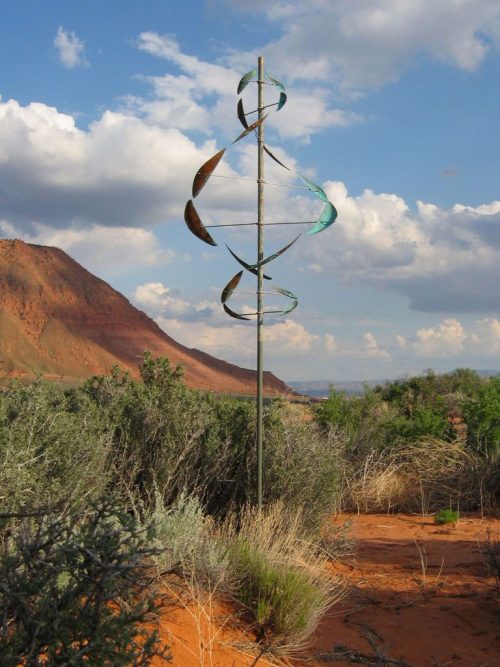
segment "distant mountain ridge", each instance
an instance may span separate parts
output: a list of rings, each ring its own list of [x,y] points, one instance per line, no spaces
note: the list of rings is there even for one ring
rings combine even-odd
[[[167,356],[173,365],[181,363],[185,366],[184,379],[189,386],[220,392],[243,394],[255,393],[256,373],[213,357],[199,350],[187,348],[170,337],[151,319],[105,282],[94,276],[59,248],[27,244],[21,240],[0,240],[0,377],[30,377],[41,374],[51,378],[76,379],[107,373],[116,364],[136,377],[144,351],[149,350],[154,356]],[[287,385],[267,371],[263,380],[266,394],[286,394],[292,392]]]

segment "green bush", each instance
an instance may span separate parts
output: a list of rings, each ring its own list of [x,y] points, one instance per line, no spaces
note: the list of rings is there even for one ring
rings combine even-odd
[[[3,535],[0,550],[0,605],[2,622],[0,626],[0,663],[5,667],[15,667],[20,664],[31,666],[42,664],[58,665],[113,666],[148,665],[154,655],[166,658],[166,649],[160,649],[156,631],[146,629],[145,623],[151,623],[158,608],[151,591],[146,593],[150,574],[147,560],[156,552],[147,545],[148,537],[136,524],[132,517],[107,500],[83,516],[62,517],[52,514],[35,519],[26,519]]]
[[[449,509],[440,509],[436,514],[434,518],[435,523],[439,525],[447,524],[452,523],[456,523],[459,519],[459,512]]]

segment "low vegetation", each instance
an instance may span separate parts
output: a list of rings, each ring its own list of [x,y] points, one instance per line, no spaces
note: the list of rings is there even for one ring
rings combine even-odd
[[[332,389],[328,399],[312,408],[292,406],[280,398],[270,401],[265,410],[264,513],[253,511],[255,481],[255,409],[252,401],[218,396],[186,388],[180,368],[172,368],[167,360],[145,355],[141,383],[116,369],[108,376],[93,378],[70,390],[39,380],[28,386],[14,383],[0,393],[0,536],[3,544],[0,565],[12,588],[3,588],[0,651],[3,664],[36,664],[28,648],[45,655],[80,649],[85,664],[103,664],[115,650],[131,664],[146,664],[156,649],[155,636],[130,634],[154,609],[138,588],[127,588],[126,567],[148,570],[150,580],[173,575],[231,596],[245,609],[259,643],[290,650],[304,644],[324,610],[344,593],[343,583],[324,571],[327,552],[333,559],[350,547],[344,536],[325,529],[325,518],[339,510],[436,512],[444,507],[485,512],[497,506],[500,483],[500,378],[483,379],[467,369],[443,375],[432,373],[368,390],[360,397],[348,397]],[[118,622],[117,644],[105,646],[94,630]],[[47,600],[61,595],[61,618],[41,620]],[[85,615],[91,605],[92,577],[98,587],[99,613],[88,623]],[[29,592],[34,626],[22,617],[23,586]],[[44,542],[51,545],[36,562],[46,564],[37,570],[25,554],[36,554]],[[105,526],[116,538],[106,553],[99,526]],[[80,635],[71,634],[65,620],[71,614],[82,621],[71,628]],[[95,578],[89,567],[109,563]],[[83,553],[95,555],[88,564]],[[67,628],[59,636],[54,628]]]

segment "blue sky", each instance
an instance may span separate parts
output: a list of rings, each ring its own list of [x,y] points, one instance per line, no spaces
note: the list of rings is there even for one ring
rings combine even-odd
[[[255,326],[229,319],[220,307],[220,291],[238,267],[224,248],[225,241],[250,261],[254,258],[253,230],[213,230],[219,247],[207,247],[187,231],[182,214],[197,167],[238,134],[236,85],[241,75],[255,66],[258,54],[265,56],[267,71],[285,83],[290,100],[279,114],[271,114],[266,125],[266,142],[287,163],[321,183],[340,213],[337,222],[323,234],[302,238],[271,266],[275,282],[299,295],[300,306],[287,318],[267,320],[266,367],[286,379],[368,379],[394,377],[427,369],[446,370],[461,366],[500,369],[500,129],[500,3],[496,0],[279,0],[198,0],[21,1],[2,4],[0,16],[0,236],[59,246],[126,296],[180,342],[247,367],[254,366]],[[255,183],[213,177],[196,203],[205,223],[255,220]],[[266,220],[315,219],[322,207],[307,191],[268,186],[266,190]],[[215,174],[254,179],[256,145],[250,136],[229,151]],[[293,226],[266,230],[266,250],[275,250],[293,237]],[[299,186],[290,174],[269,162],[265,172],[270,182]],[[233,303],[235,309],[253,306],[251,295],[239,295]],[[245,90],[245,108],[253,107],[254,85]],[[240,290],[252,291],[255,279],[247,275]]]

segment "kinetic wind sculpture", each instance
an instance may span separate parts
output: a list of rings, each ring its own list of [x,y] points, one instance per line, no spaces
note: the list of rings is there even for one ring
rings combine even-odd
[[[226,245],[229,252],[243,268],[231,278],[221,293],[221,302],[226,313],[231,317],[241,320],[249,320],[255,316],[257,323],[257,503],[260,509],[262,505],[263,419],[263,335],[264,315],[285,316],[298,306],[298,297],[290,290],[274,286],[274,293],[292,301],[282,310],[264,310],[264,298],[263,280],[271,280],[270,276],[264,274],[263,268],[285,252],[298,240],[301,234],[297,236],[284,247],[268,256],[264,257],[264,227],[270,225],[298,225],[314,224],[307,234],[312,235],[324,231],[334,222],[337,216],[337,211],[322,188],[281,162],[264,143],[264,124],[269,112],[265,114],[265,109],[275,106],[277,111],[281,110],[288,99],[283,83],[264,73],[264,58],[258,57],[258,68],[250,71],[241,78],[237,90],[239,96],[251,82],[257,83],[258,93],[257,110],[245,113],[242,97],[237,103],[237,115],[244,129],[238,137],[232,142],[231,146],[253,133],[256,135],[258,150],[257,179],[257,221],[253,223],[240,223],[207,225],[203,224],[193,202],[202,190],[226,152],[227,148],[222,149],[203,164],[195,175],[192,187],[192,198],[186,204],[184,218],[189,230],[201,240],[210,245],[218,246],[206,228],[247,226],[255,225],[257,229],[257,261],[250,263],[243,260]],[[265,155],[290,172],[294,172],[308,190],[323,202],[324,206],[320,216],[314,221],[264,222],[264,185],[277,185],[267,183],[264,179],[264,163]],[[239,313],[228,306],[229,299],[234,295],[245,270],[258,277],[256,295],[257,307],[255,312]],[[264,85],[270,85],[279,91],[279,101],[264,106]],[[247,116],[257,113],[257,120],[250,124],[247,121]]]

